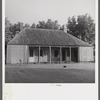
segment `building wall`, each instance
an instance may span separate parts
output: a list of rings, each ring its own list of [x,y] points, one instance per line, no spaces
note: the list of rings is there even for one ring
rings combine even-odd
[[[94,61],[93,51],[93,47],[79,47],[78,51],[79,49],[79,61]]]
[[[7,63],[12,63],[10,64],[19,63],[23,63],[34,62],[38,62],[39,58],[38,57],[38,52],[39,48],[37,47],[34,48],[34,53],[33,57],[30,57],[29,54],[29,46],[25,45],[7,45]],[[93,47],[79,47],[78,50],[78,61],[94,61],[93,51]],[[60,62],[60,48],[52,48],[51,51],[51,62]],[[49,47],[41,47],[41,48],[43,51],[43,56],[40,56],[40,62],[49,62],[50,60],[50,56]],[[59,51],[59,55],[58,57],[54,57],[54,50],[58,50]],[[68,58],[67,60],[68,56],[66,51],[66,57],[65,61],[68,62]],[[66,48],[65,50],[67,50]]]
[[[28,50],[28,46],[26,45],[7,45],[7,63],[15,64],[16,63],[27,63],[28,59],[28,52],[27,52]]]
[[[38,55],[39,49],[38,47],[34,47],[33,50],[33,57],[30,57],[29,55],[29,62],[32,62],[30,63],[34,62],[33,63],[36,62],[40,61],[41,62],[48,62],[49,58],[49,48],[41,48],[42,51],[43,49],[43,56],[38,57],[39,53]],[[40,59],[39,60],[39,58],[40,58]]]

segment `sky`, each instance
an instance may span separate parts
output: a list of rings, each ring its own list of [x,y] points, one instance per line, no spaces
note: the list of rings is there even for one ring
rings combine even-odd
[[[90,14],[90,15],[94,21],[95,19],[95,0],[5,0],[5,17],[9,17],[7,18],[9,19],[11,23],[23,22],[24,24],[27,23],[31,25],[33,22],[37,24],[39,20],[40,21],[47,21],[47,19],[58,20],[58,23],[62,25],[67,23],[68,17],[72,17],[73,15],[76,16],[81,15],[85,15],[86,13]]]

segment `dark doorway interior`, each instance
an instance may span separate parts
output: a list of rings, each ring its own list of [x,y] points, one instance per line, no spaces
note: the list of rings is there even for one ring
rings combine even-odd
[[[66,52],[64,48],[62,51],[62,61],[65,61],[66,59]]]
[[[29,53],[30,57],[33,57],[33,47],[29,47]]]
[[[78,48],[71,48],[71,61],[76,62],[78,62]]]

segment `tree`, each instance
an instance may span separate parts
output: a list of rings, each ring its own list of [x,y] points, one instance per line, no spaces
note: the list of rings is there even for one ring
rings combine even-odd
[[[68,33],[69,33],[75,36],[76,37],[78,37],[79,33],[77,29],[77,24],[76,20],[74,16],[73,15],[71,19],[69,16],[68,20],[67,29],[68,29]]]
[[[8,19],[9,18],[5,18],[5,45],[7,45],[7,44],[12,38],[12,33],[10,29],[12,26],[12,25]]]
[[[46,23],[46,28],[49,29],[54,29],[54,25],[52,24],[54,24],[51,19],[48,19]]]
[[[57,20],[53,21],[50,19],[48,19],[46,23],[46,28],[49,29],[55,29],[55,30],[59,29],[60,25],[59,25]]]
[[[60,29],[58,29],[64,31],[64,25],[60,26]]]
[[[11,24],[7,17],[5,19],[5,27],[8,28],[12,25]]]
[[[14,39],[14,36],[20,32],[23,28],[23,23],[21,22],[15,23],[14,25],[12,24],[11,23],[8,19],[9,18],[5,18],[5,41],[6,45],[13,37]]]
[[[68,33],[74,35],[74,36],[79,38],[83,40],[84,41],[89,42],[87,43],[92,43],[93,45],[94,41],[95,37],[94,38],[95,34],[95,26],[94,21],[90,15],[86,14],[84,15],[79,15],[77,18],[77,20],[73,15],[71,19],[69,16],[68,20],[67,29],[68,29]]]
[[[66,25],[62,25],[62,27],[61,25],[59,30],[61,30],[65,32],[66,33],[67,33],[67,29]]]
[[[30,26],[27,22],[24,27],[27,28],[31,27]]]
[[[41,28],[45,29],[46,28],[46,24],[45,21],[39,21],[38,25],[37,23],[37,28]]]
[[[60,25],[59,25],[57,20],[55,20],[54,23],[54,29],[59,29],[60,27]]]
[[[48,19],[47,22],[43,21],[39,21],[39,24],[37,24],[37,28],[50,29],[56,29],[54,30],[59,29],[60,25],[59,25],[57,20],[53,21],[50,19]]]
[[[36,28],[36,24],[34,22],[31,26],[31,28]]]

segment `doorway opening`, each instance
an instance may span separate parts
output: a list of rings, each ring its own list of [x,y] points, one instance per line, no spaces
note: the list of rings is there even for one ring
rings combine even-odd
[[[78,62],[78,48],[71,48],[71,61],[74,62]]]

